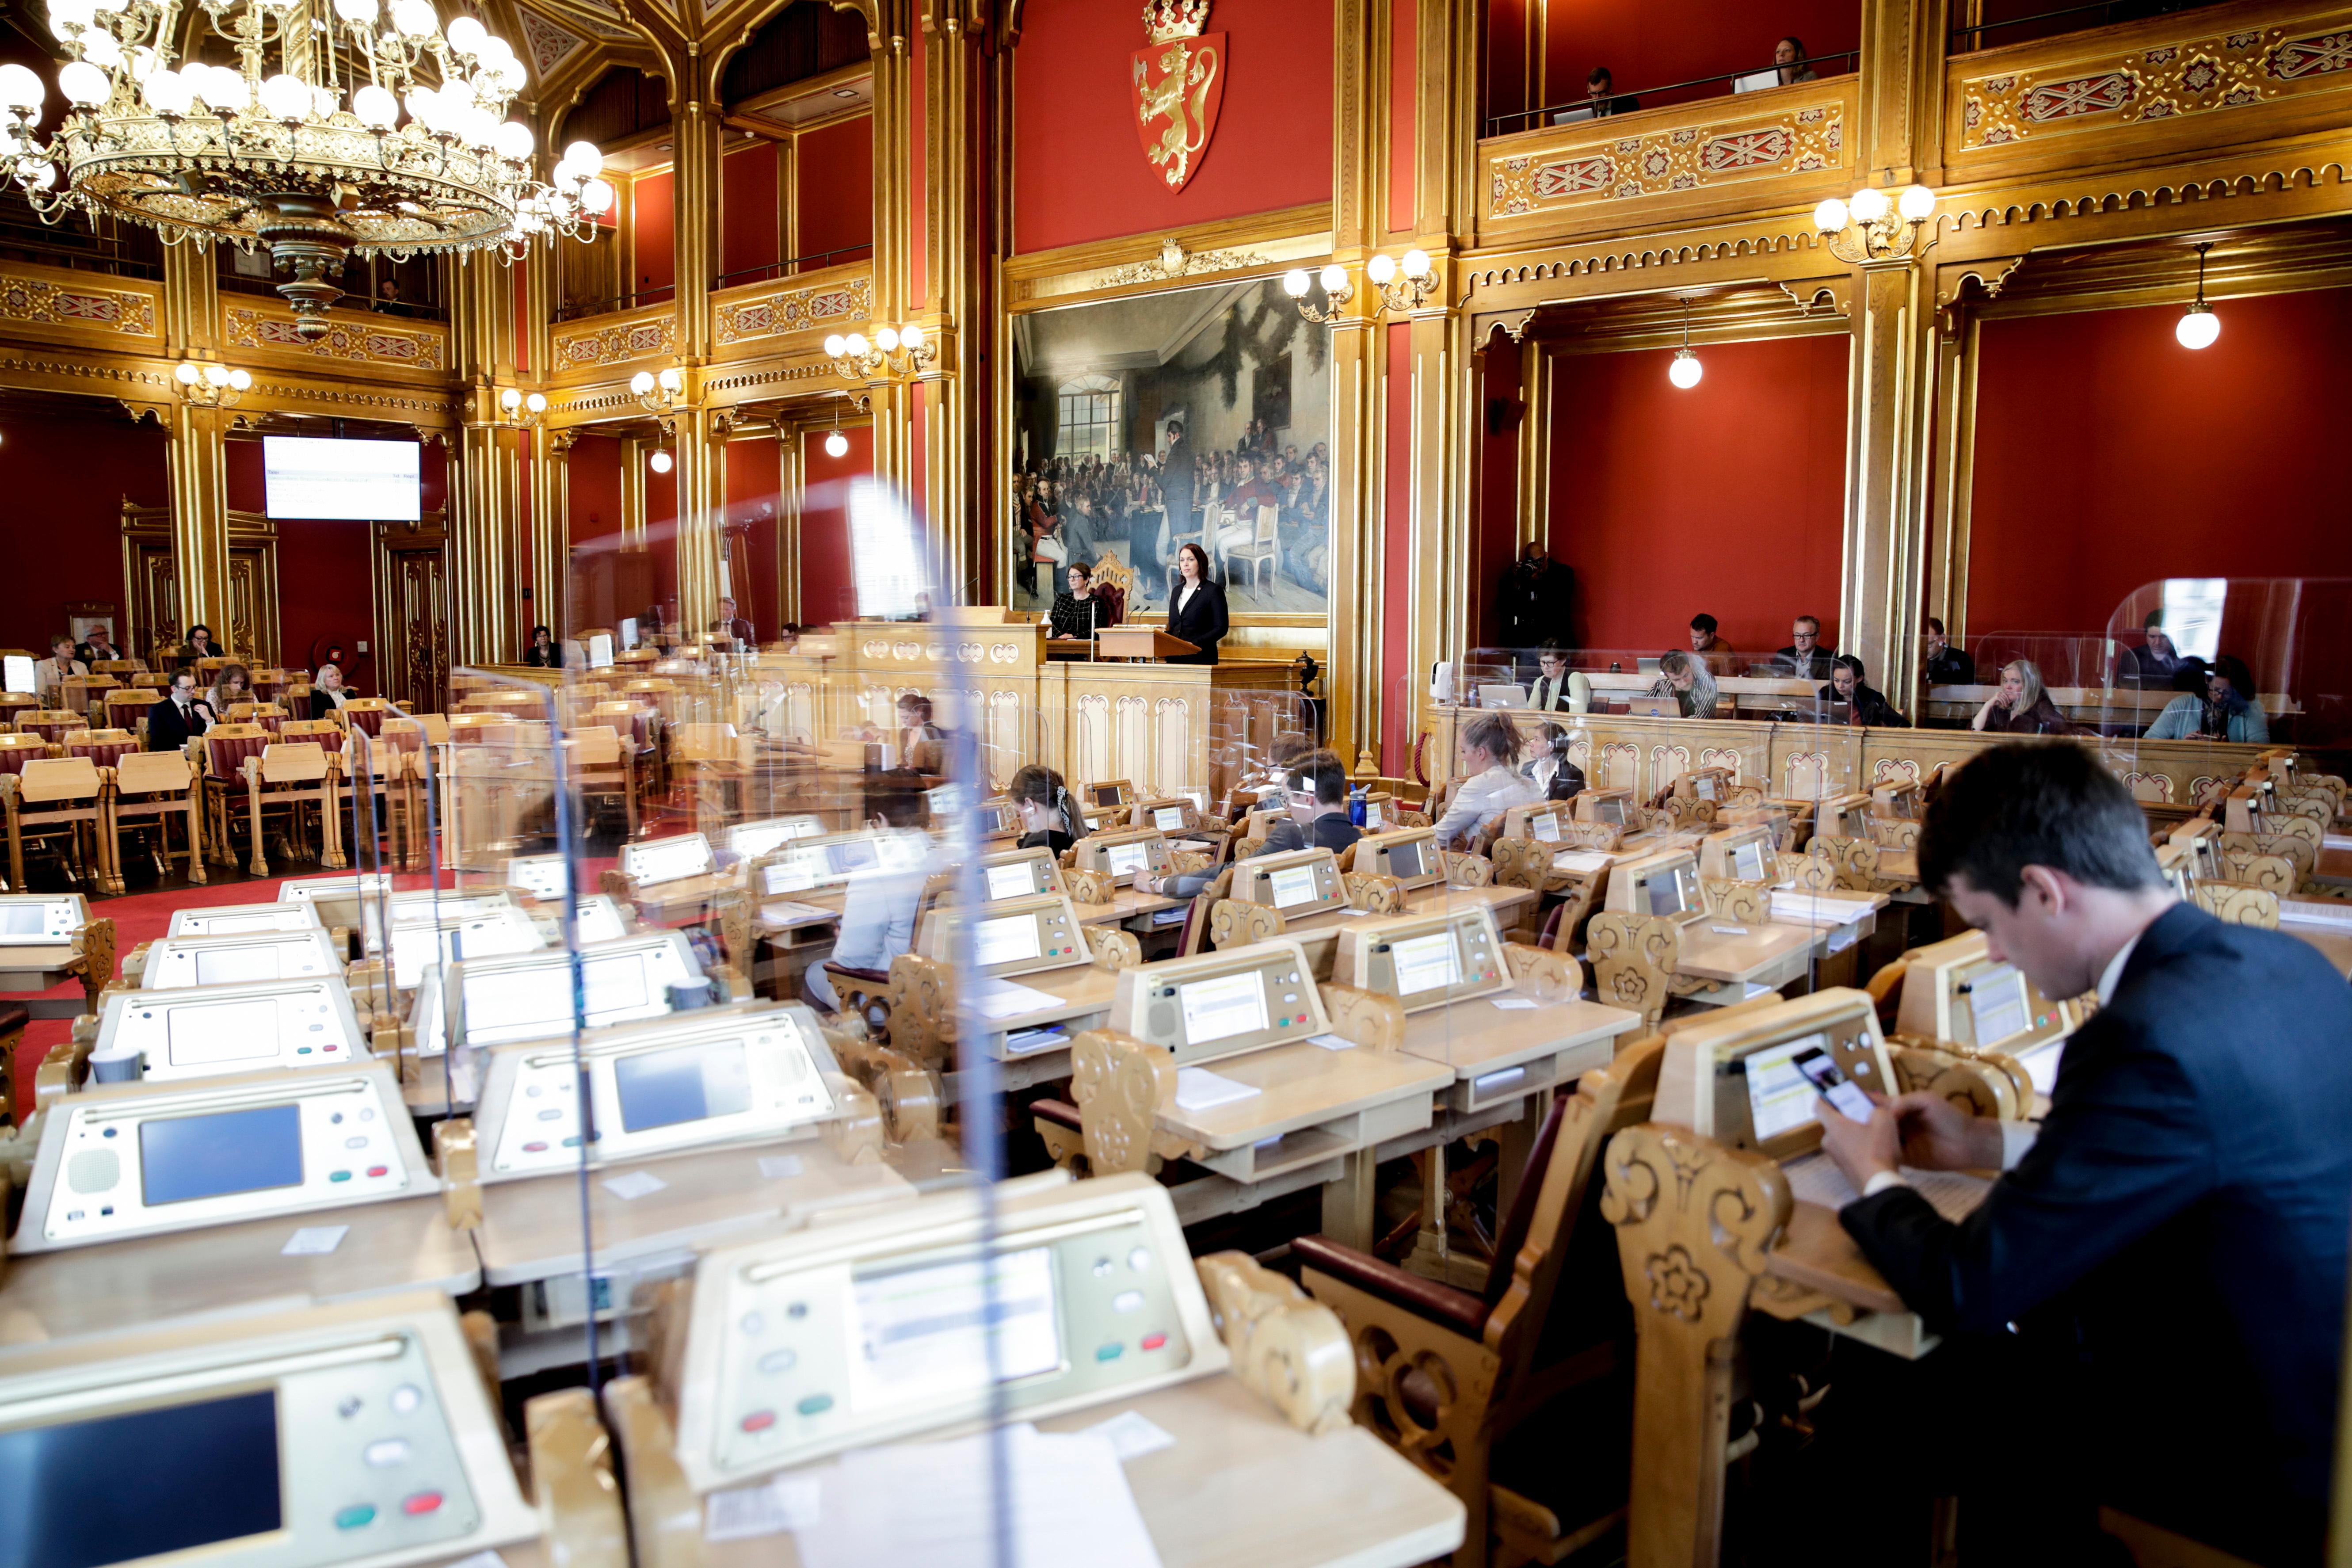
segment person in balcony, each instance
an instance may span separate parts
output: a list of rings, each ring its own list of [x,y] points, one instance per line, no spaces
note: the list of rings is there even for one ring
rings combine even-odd
[[[1817,74],[1808,63],[1807,51],[1801,40],[1794,36],[1787,36],[1779,40],[1774,47],[1773,58],[1779,84],[1783,85],[1817,79]]]
[[[1588,96],[1585,107],[1589,111],[1584,118],[1595,119],[1631,112],[1640,108],[1638,98],[1631,95],[1613,95],[1613,77],[1608,67],[1597,66],[1589,73],[1587,80]],[[1555,123],[1567,123],[1577,111],[1570,110],[1555,118]]]

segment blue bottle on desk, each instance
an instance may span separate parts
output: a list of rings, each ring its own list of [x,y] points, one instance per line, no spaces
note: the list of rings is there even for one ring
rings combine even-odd
[[[1354,826],[1360,828],[1365,826],[1367,816],[1367,790],[1362,784],[1351,787],[1349,801],[1349,819]]]

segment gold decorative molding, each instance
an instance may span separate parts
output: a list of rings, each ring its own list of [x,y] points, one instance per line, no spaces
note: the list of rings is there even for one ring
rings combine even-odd
[[[714,299],[715,342],[720,346],[796,332],[823,330],[871,319],[873,304],[873,282],[870,273],[792,288],[760,287],[759,291],[730,299],[723,296]]]
[[[1254,252],[1236,250],[1217,250],[1190,253],[1172,237],[1163,240],[1159,256],[1102,275],[1096,281],[1096,287],[1109,288],[1177,279],[1192,276],[1270,266],[1270,258]]]
[[[1961,57],[1949,65],[1948,143],[1954,153],[2014,145],[2027,141],[2150,125],[2178,118],[2254,108],[2293,98],[2352,90],[2352,9],[2263,6],[2222,15],[2200,14],[2193,31],[2173,18]],[[2290,13],[2275,22],[2260,18],[2284,10]]]
[[[1519,218],[1572,207],[1703,191],[1853,167],[1848,132],[1858,86],[1851,77],[1773,90],[1769,110],[1749,100],[1724,100],[1518,133],[1482,142],[1486,175],[1484,216],[1488,219]]]
[[[21,323],[61,327],[119,336],[154,338],[158,336],[156,295],[126,288],[96,286],[72,275],[70,280],[13,266],[0,273],[0,320]]]
[[[557,374],[570,374],[676,353],[677,326],[675,307],[666,304],[619,317],[598,317],[568,331],[559,327],[551,336]]]
[[[228,348],[300,354],[309,357],[428,371],[447,369],[446,329],[425,324],[391,325],[385,321],[349,310],[330,315],[327,335],[313,342],[299,336],[292,310],[281,304],[224,304],[223,315]]]

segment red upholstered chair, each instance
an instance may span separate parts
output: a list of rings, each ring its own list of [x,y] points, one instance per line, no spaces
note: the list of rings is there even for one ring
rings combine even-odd
[[[109,731],[127,731],[143,747],[146,712],[159,698],[152,689],[134,689],[110,691],[104,698],[102,715],[93,717],[93,722]]]
[[[278,668],[257,668],[251,672],[251,687],[260,702],[276,704],[293,680],[287,670]]]
[[[0,725],[14,731],[18,720],[25,714],[40,711],[42,705],[40,699],[31,694],[16,692],[0,692]]]
[[[226,718],[232,722],[256,724],[274,734],[279,732],[289,716],[284,707],[272,703],[238,703],[230,706]]]
[[[351,729],[373,736],[379,732],[387,718],[401,716],[399,710],[389,700],[379,698],[354,698],[347,700],[337,711]]]
[[[268,874],[257,816],[253,816],[247,798],[250,784],[245,764],[249,759],[257,763],[275,737],[258,725],[226,721],[211,726],[200,740],[205,774],[203,790],[206,826],[205,834],[214,864],[235,866],[234,838],[236,819],[241,816],[254,817],[247,867],[256,877]]]
[[[16,728],[17,733],[38,735],[58,754],[62,754],[66,736],[70,732],[89,729],[88,720],[82,713],[64,710],[33,709],[17,714]]]
[[[45,758],[47,753],[47,742],[38,735],[0,733],[0,773],[19,774],[29,762]]]
[[[119,729],[99,729],[78,731],[68,737],[66,749],[68,756],[88,758],[95,767],[105,768],[114,766],[123,755],[141,749],[137,736],[130,731]]]

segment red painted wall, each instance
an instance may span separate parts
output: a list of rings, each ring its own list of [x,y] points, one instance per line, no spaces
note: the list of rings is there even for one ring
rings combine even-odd
[[[1013,66],[1013,247],[1028,252],[1328,200],[1331,188],[1333,9],[1327,0],[1258,0],[1218,8],[1210,24],[1229,39],[1229,73],[1219,122],[1191,183],[1174,195],[1144,157],[1131,104],[1131,57],[1148,44],[1135,7],[1088,0],[1030,0]]]
[[[1412,664],[1411,616],[1414,564],[1411,527],[1413,419],[1411,326],[1395,322],[1385,329],[1384,348],[1387,402],[1384,412],[1382,689],[1379,703],[1384,753],[1381,770],[1390,776],[1404,776],[1412,747],[1411,693],[1425,688]]]
[[[1615,91],[1637,95],[1645,109],[1729,93],[1727,81],[1668,94],[1651,90],[1694,79],[1769,68],[1779,37],[1794,34],[1816,59],[1854,48],[1859,42],[1861,6],[1853,0],[1779,0],[1768,9],[1743,0],[1650,0],[1633,6],[1616,0],[1548,0],[1542,100],[1558,106],[1583,97],[1585,75],[1597,65],[1610,68]],[[1489,55],[1489,115],[1528,106],[1521,12],[1527,0],[1496,0],[1496,34]],[[1849,70],[1850,61],[1834,60],[1820,67],[1824,75]]]
[[[662,619],[667,625],[678,617],[677,531],[677,472],[674,465],[668,473],[656,473],[647,462],[643,472],[647,551],[652,559],[652,601],[663,605]],[[644,463],[652,454],[649,448],[639,455]]]
[[[1469,623],[1473,646],[1496,646],[1502,634],[1496,615],[1502,574],[1517,556],[1517,450],[1524,408],[1520,396],[1520,346],[1501,331],[1491,333],[1484,354],[1480,405],[1473,414],[1479,421],[1476,556],[1470,577],[1473,602]]]
[[[778,516],[780,506],[781,476],[780,444],[774,437],[737,437],[726,445],[725,510],[731,534],[740,529],[745,547],[742,559],[729,553],[737,567],[731,584],[740,616],[751,620],[761,640],[774,637],[780,624]]]
[[[809,432],[803,437],[805,487],[802,500],[801,544],[797,561],[800,582],[800,619],[803,625],[820,627],[855,616],[853,543],[849,531],[848,492],[852,481],[873,474],[873,447],[870,427],[844,428],[849,450],[837,460],[825,455],[824,432]]]
[[[775,143],[757,139],[730,147],[722,158],[719,262],[723,287],[747,283],[774,276],[771,269],[782,257],[778,181],[779,150]]]
[[[617,541],[625,522],[620,481],[621,444],[611,437],[583,435],[575,440],[567,461],[569,539],[574,552],[595,548],[604,541]]]
[[[314,668],[328,644],[340,644],[346,651],[344,672],[348,681],[363,692],[376,691],[384,650],[375,646],[373,592],[373,523],[362,521],[277,518],[278,581],[279,661],[287,668]],[[226,447],[226,499],[232,510],[266,512],[267,496],[263,444],[258,438],[231,439]],[[425,442],[419,453],[420,508],[428,515],[446,506],[446,448]],[[370,653],[360,655],[357,644],[370,642]]]
[[[665,173],[638,179],[632,186],[635,276],[631,286],[637,295],[635,304],[657,303],[670,300],[675,279],[674,225],[674,174]]]
[[[2326,457],[2340,446],[2343,412],[2352,396],[2352,289],[2331,289],[2221,302],[2220,341],[2204,351],[2183,350],[2173,336],[2179,306],[1990,321],[1983,323],[1970,526],[1968,623],[1970,634],[2011,630],[2102,633],[2120,601],[2139,584],[2171,576],[2352,576],[2352,505]]]
[[[1834,639],[1842,545],[1849,339],[1822,335],[1702,347],[1703,381],[1688,392],[1671,386],[1666,351],[1566,355],[1555,362],[1549,548],[1577,573],[1575,623],[1586,646],[1653,654],[1686,642],[1689,618],[1703,610],[1718,617],[1722,635],[1741,651],[1782,647],[1794,615],[1822,616],[1824,640]]]
[[[165,433],[154,425],[133,426],[127,418],[59,419],[11,418],[0,430],[0,486],[21,539],[38,538],[37,549],[19,561],[19,570],[0,574],[0,641],[45,656],[47,637],[68,630],[65,605],[69,602],[98,602],[116,605],[117,622],[109,627],[120,647],[124,637],[121,509],[125,499],[144,507],[167,504],[169,489]]]
[[[872,116],[861,115],[813,131],[797,139],[795,180],[796,255],[805,258],[824,258],[814,265],[843,264],[870,257],[873,230]],[[835,249],[845,254],[823,256]]]

